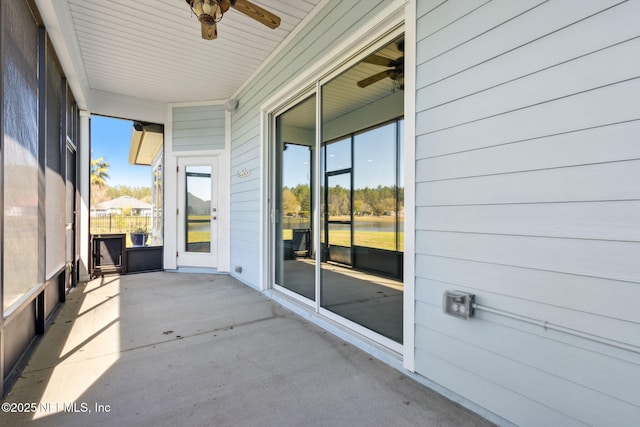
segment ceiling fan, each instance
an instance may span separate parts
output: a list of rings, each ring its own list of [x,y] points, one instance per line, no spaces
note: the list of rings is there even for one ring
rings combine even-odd
[[[404,56],[400,56],[396,60],[373,54],[362,62],[390,68],[379,73],[373,75],[357,82],[357,85],[362,88],[366,87],[387,77],[393,80],[398,86],[397,86],[400,90],[404,90]],[[396,45],[399,51],[403,53],[404,51],[404,41],[400,41]]]
[[[277,16],[252,3],[247,0],[185,0],[189,5],[201,24],[202,38],[208,40],[212,40],[217,38],[217,24],[231,7],[270,28],[275,29],[280,25],[281,19]]]

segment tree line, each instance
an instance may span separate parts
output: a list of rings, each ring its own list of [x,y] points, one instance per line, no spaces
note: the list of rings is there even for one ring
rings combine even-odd
[[[123,196],[130,196],[151,204],[151,187],[131,187],[124,185],[109,186],[107,183],[109,176],[108,171],[111,165],[102,157],[91,160],[91,205],[94,206],[104,201],[111,200]]]
[[[351,191],[347,188],[338,185],[328,188],[328,215],[333,216],[341,216],[350,215],[352,210],[355,216],[363,216],[374,215],[378,216],[395,214],[396,211],[403,212],[404,189],[396,186],[379,186],[375,188],[367,187],[353,190],[353,209],[351,209],[350,202]],[[311,193],[308,185],[300,184],[294,187],[283,187],[282,195],[283,215],[288,216],[301,217],[309,217],[311,209]]]

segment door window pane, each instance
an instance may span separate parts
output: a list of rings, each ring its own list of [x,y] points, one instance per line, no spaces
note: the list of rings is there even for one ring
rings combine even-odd
[[[275,171],[276,178],[275,201],[276,222],[275,233],[275,283],[310,300],[315,300],[315,271],[312,238],[313,234],[311,217],[313,210],[312,200],[313,193],[311,187],[313,172],[313,159],[315,139],[315,94],[276,118]]]
[[[211,166],[186,166],[186,192],[185,239],[185,252],[202,252],[207,253],[211,252],[211,178],[212,170]]]

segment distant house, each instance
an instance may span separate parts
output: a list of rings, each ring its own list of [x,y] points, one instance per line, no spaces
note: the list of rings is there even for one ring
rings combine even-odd
[[[145,202],[130,196],[122,196],[115,199],[110,200],[97,204],[96,208],[92,210],[92,213],[97,214],[117,215],[122,214],[125,209],[130,209],[130,215],[141,216],[150,216],[152,211],[151,204]]]

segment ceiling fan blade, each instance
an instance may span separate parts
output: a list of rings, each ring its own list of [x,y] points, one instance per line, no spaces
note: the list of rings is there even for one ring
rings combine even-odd
[[[254,4],[247,0],[231,0],[231,7],[265,25],[270,28],[275,29],[280,25],[281,19],[277,16]]]
[[[357,85],[362,88],[366,87],[389,76],[391,71],[392,70],[386,70],[379,73],[373,75],[358,82]]]
[[[203,39],[208,40],[213,40],[217,38],[217,26],[215,23],[211,24],[209,24],[205,22],[201,22],[201,34]]]
[[[376,55],[372,55],[364,60],[363,62],[371,64],[383,66],[388,67],[395,66],[393,65],[395,61],[381,56]]]

